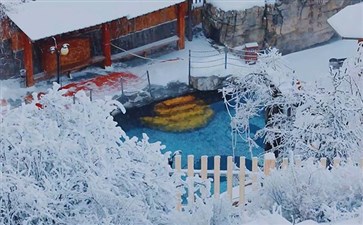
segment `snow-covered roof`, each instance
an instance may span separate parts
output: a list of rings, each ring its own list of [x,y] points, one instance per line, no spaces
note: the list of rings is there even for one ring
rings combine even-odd
[[[340,36],[344,38],[359,39],[363,38],[363,2],[360,3],[352,5],[350,5],[346,7],[331,17],[327,20],[328,22],[335,30]]]
[[[12,4],[7,6],[8,9],[6,13],[11,20],[33,41],[48,37],[89,27],[107,22],[124,17],[132,18],[165,8],[186,1],[184,0],[106,0],[102,1],[98,0],[79,0],[75,1],[71,0],[37,0],[21,4]]]

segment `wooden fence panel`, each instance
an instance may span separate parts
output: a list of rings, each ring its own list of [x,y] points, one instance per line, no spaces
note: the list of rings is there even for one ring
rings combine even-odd
[[[245,163],[245,157],[240,157],[240,161],[239,176],[239,205],[244,205],[245,199],[245,168],[246,170]]]
[[[220,156],[215,156],[214,159],[214,197],[217,199],[219,199],[220,195]]]
[[[336,157],[335,157],[333,161],[333,164],[334,168],[338,168],[340,164],[340,158]]]
[[[175,172],[180,173],[181,173],[181,155],[176,155],[175,158]],[[179,211],[180,211],[182,206],[181,203],[181,194],[179,191],[176,193],[177,203],[176,209]]]
[[[283,158],[282,163],[281,169],[282,167],[282,169],[286,169],[288,166],[288,158]]]
[[[193,204],[194,200],[194,156],[192,155],[188,155],[188,163],[187,161],[188,170],[187,174],[190,184],[189,182],[188,191],[188,204]]]
[[[202,156],[201,159],[201,178],[204,180],[208,179],[207,178],[207,173],[208,167],[207,169],[208,161],[208,156]]]
[[[258,164],[258,159],[257,157],[253,157],[252,160],[252,184],[253,190],[257,190],[258,189],[257,180]]]
[[[232,201],[232,185],[233,173],[232,175],[233,169],[233,158],[232,156],[228,156],[227,159],[227,195],[229,200]]]
[[[239,180],[238,195],[238,205],[244,206],[246,201],[245,185],[246,171],[246,157],[239,157],[240,165],[239,170],[234,170],[234,164],[232,155],[227,157],[227,171],[221,171],[221,156],[214,156],[214,170],[208,170],[208,156],[201,156],[201,170],[194,170],[194,155],[188,155],[187,170],[181,168],[181,155],[175,155],[175,165],[174,172],[181,173],[186,171],[189,182],[188,191],[188,204],[193,204],[195,197],[194,178],[195,174],[200,174],[202,180],[208,179],[208,175],[213,175],[214,179],[213,186],[214,184],[214,198],[219,199],[220,197],[221,187],[220,176],[227,176],[227,187],[226,196],[228,200],[232,202],[233,198],[233,176],[238,175]],[[258,176],[259,172],[258,165],[258,157],[252,157],[252,170],[251,175],[252,187],[252,191],[258,190],[259,186]],[[265,176],[269,176],[272,169],[276,169],[276,160],[269,155],[264,157],[264,172]],[[317,166],[325,170],[327,166],[327,158],[322,157]],[[296,156],[290,166],[302,167],[300,157]],[[181,193],[179,192],[175,195],[178,201],[176,209],[181,211]],[[340,166],[341,158],[333,158],[333,164],[334,168],[338,168]],[[283,158],[281,165],[281,169],[286,169],[288,166],[288,158]],[[359,166],[363,171],[363,158],[361,158],[359,162]]]

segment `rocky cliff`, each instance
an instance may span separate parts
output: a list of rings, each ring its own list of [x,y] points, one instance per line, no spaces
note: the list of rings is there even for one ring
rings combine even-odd
[[[277,0],[275,4],[262,7],[255,7],[241,11],[229,11],[225,12],[216,8],[210,4],[206,4],[203,11],[204,15],[203,25],[206,35],[216,41],[231,47],[234,47],[249,42],[258,42],[261,47],[274,46],[280,49],[281,52],[288,53],[298,51],[328,41],[336,34],[327,22],[327,19],[349,4],[354,4],[360,2],[359,0]]]

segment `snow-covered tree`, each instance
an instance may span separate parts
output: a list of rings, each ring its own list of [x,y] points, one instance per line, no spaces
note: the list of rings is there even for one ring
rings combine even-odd
[[[280,152],[280,156],[286,156],[291,149],[304,158],[325,156],[331,159],[336,156],[359,158],[362,145],[363,134],[362,117],[363,113],[362,88],[363,81],[362,70],[362,61],[363,47],[359,45],[357,56],[347,60],[339,71],[332,71],[331,76],[332,88],[316,86],[312,87],[296,85],[296,80],[292,71],[282,59],[280,54],[274,48],[266,54],[260,54],[256,67],[256,72],[245,76],[232,76],[229,84],[222,90],[227,106],[233,109],[231,113],[232,127],[241,137],[250,143],[251,151],[255,144],[254,140],[258,137],[264,137],[266,144],[270,145],[272,151]],[[263,110],[268,118],[265,127],[257,132],[255,136],[250,135],[249,120]],[[293,85],[287,86],[283,81],[292,81]]]
[[[12,7],[17,4],[21,4],[30,1],[28,0],[14,0],[8,1],[10,0],[0,0],[0,20],[4,17],[6,16],[6,11],[9,10],[13,10]],[[34,1],[36,0],[32,0]]]
[[[1,119],[0,152],[0,224],[91,224],[127,224],[168,224],[170,214],[176,206],[176,200],[175,196],[177,189],[174,181],[178,180],[177,176],[169,176],[170,168],[167,162],[167,156],[159,153],[163,146],[158,142],[149,144],[147,136],[140,140],[128,137],[121,128],[117,127],[110,113],[118,107],[123,108],[118,102],[98,100],[93,102],[82,92],[76,94],[75,99],[62,96],[62,91],[57,91],[60,86],[56,86],[39,100],[15,109]]]

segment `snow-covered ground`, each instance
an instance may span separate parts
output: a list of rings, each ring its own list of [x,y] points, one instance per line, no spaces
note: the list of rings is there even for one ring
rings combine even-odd
[[[165,85],[173,81],[188,83],[188,60],[189,50],[210,51],[214,54],[219,52],[202,36],[194,38],[192,42],[186,42],[186,47],[184,50],[176,51],[161,56],[142,65],[131,67],[125,67],[120,64],[115,64],[111,71],[100,68],[89,68],[73,74],[73,78],[84,77],[87,73],[100,74],[105,74],[116,71],[128,71],[140,76],[144,75],[146,71],[149,71],[151,84],[160,85]],[[353,40],[340,40],[322,46],[294,53],[284,56],[287,65],[295,70],[296,78],[302,81],[303,85],[311,85],[316,84],[326,87],[329,83],[329,58],[342,58],[349,57],[355,54],[357,46],[357,42]],[[29,93],[34,92],[44,91],[53,85],[48,81],[38,82],[35,86],[28,88],[24,88],[24,82],[19,78],[0,81],[0,99],[4,99],[12,101],[22,99]],[[201,69],[192,69],[192,76],[205,76],[214,75],[225,76],[229,74],[237,73],[248,74],[249,70],[248,66],[241,61],[238,64],[245,67],[229,66],[225,71],[224,66]],[[62,77],[63,85],[73,81],[67,78]],[[277,78],[283,83],[283,78]],[[292,82],[284,81],[288,85]],[[223,56],[223,49],[220,54]],[[236,57],[232,55],[228,57]]]
[[[266,215],[262,214],[252,221],[244,224],[242,225],[291,225],[293,224],[289,222],[278,214],[273,214],[266,213]],[[359,225],[363,224],[363,218],[356,218],[354,219],[346,220],[338,222],[330,223],[318,223],[314,221],[310,220],[302,221],[304,222],[297,223],[294,225]]]

